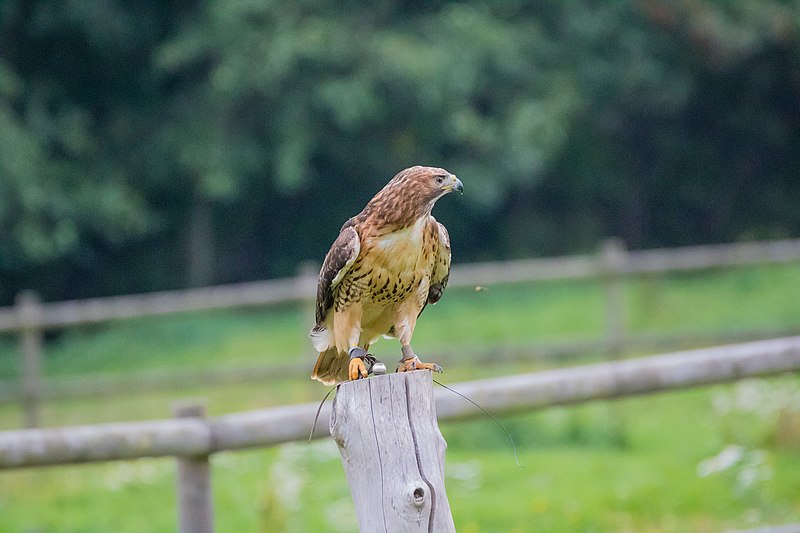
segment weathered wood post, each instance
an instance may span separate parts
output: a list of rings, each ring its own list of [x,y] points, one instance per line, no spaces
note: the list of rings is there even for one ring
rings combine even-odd
[[[22,391],[21,398],[24,428],[38,428],[40,424],[41,383],[43,332],[41,327],[42,311],[42,304],[37,294],[32,291],[23,291],[16,296],[16,310],[20,327],[20,348],[22,376]]]
[[[603,274],[605,290],[606,338],[606,348],[609,355],[618,356],[623,352],[627,338],[624,290],[624,270],[627,252],[624,241],[618,238],[611,238],[603,241],[600,252],[600,262]]]
[[[439,430],[435,412],[432,377],[429,370],[377,376],[341,384],[338,388],[330,420],[331,433],[339,447],[354,503],[360,531],[366,533],[456,532],[444,484],[444,467],[446,444]]]
[[[179,533],[214,533],[214,519],[211,489],[209,456],[205,455],[193,457],[177,457],[177,487],[179,514]],[[192,404],[177,404],[173,406],[173,415],[178,418],[193,417],[205,417],[206,411],[204,405]]]

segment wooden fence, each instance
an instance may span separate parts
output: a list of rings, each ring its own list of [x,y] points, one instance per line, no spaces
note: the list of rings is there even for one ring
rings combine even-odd
[[[0,402],[21,402],[25,427],[38,427],[40,406],[43,400],[56,397],[98,394],[145,388],[173,388],[177,382],[187,386],[239,379],[263,379],[270,376],[309,371],[306,367],[230,369],[226,371],[192,372],[180,376],[144,374],[133,378],[106,377],[61,379],[44,382],[42,375],[42,339],[45,331],[73,326],[140,317],[206,310],[311,302],[315,295],[316,271],[303,267],[297,277],[231,285],[147,294],[50,303],[41,303],[35,293],[27,292],[19,294],[15,307],[0,309],[0,333],[13,332],[19,334],[21,379],[17,382],[0,383]],[[632,348],[674,346],[676,341],[687,341],[686,336],[630,337],[625,326],[625,305],[623,281],[628,277],[642,274],[747,265],[800,262],[800,239],[791,240],[650,250],[628,251],[619,239],[610,239],[604,243],[598,254],[544,259],[533,259],[458,265],[453,267],[450,283],[452,287],[470,287],[512,283],[599,278],[604,280],[606,295],[606,330],[604,338],[594,341],[535,347],[534,352],[541,356],[602,350],[613,353]],[[728,342],[760,337],[794,334],[795,331],[759,331],[716,335],[703,341]],[[531,347],[511,348],[526,357],[532,352]],[[445,362],[453,354],[436,354]]]
[[[268,446],[308,438],[317,404],[295,405],[226,415],[208,419],[196,408],[177,408],[176,419],[48,429],[34,429],[0,432],[0,469],[119,460],[147,457],[176,456],[179,462],[179,502],[182,531],[211,531],[213,518],[209,457],[216,452]],[[499,415],[595,400],[611,399],[731,381],[747,377],[773,375],[800,371],[800,337],[786,338],[533,373],[449,385]],[[447,391],[437,390],[435,406],[439,420],[460,420],[485,416],[471,404]],[[324,422],[314,437],[319,438],[330,434]],[[323,421],[330,417],[330,404],[326,404],[320,416]]]

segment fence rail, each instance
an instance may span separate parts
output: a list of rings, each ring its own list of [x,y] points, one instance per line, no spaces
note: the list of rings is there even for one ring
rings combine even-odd
[[[177,457],[177,495],[180,532],[185,533],[210,532],[214,530],[210,455],[221,451],[266,446],[304,439],[311,429],[317,405],[301,404],[227,415],[206,420],[203,406],[185,405],[175,407],[175,419],[52,429],[34,429],[0,432],[0,470],[16,468],[165,456]],[[781,339],[643,358],[456,384],[452,387],[500,415],[556,405],[571,404],[599,399],[610,399],[730,381],[751,376],[762,376],[800,371],[800,336]],[[435,396],[435,408],[440,420],[461,420],[484,415],[471,404],[440,389]],[[417,507],[425,502],[423,488],[415,488],[412,494]],[[330,418],[331,404],[327,404],[319,414],[323,421]],[[328,425],[322,423],[316,438],[329,435]],[[358,406],[350,405],[349,413],[358,413]],[[339,413],[337,419],[349,418]]]
[[[171,371],[144,371],[122,374],[93,374],[88,376],[42,378],[40,397],[42,402],[66,399],[97,397],[167,390],[173,391],[230,384],[261,383],[308,377],[310,370],[308,362],[282,365],[271,364],[217,367],[202,369],[182,369]],[[428,357],[448,367],[452,364],[491,362],[510,362],[540,360],[568,359],[587,354],[603,353],[609,347],[606,340],[596,339],[581,341],[567,341],[521,345],[499,345],[492,349],[469,347],[444,351],[429,351]],[[651,352],[758,340],[798,335],[798,328],[786,329],[721,331],[711,333],[641,334],[625,339],[625,349],[632,351]],[[23,385],[13,382],[0,382],[0,404],[19,403],[23,395]]]
[[[604,253],[556,258],[542,258],[454,265],[449,283],[453,287],[592,278],[616,273],[628,275],[760,264],[776,264],[800,261],[800,239],[632,251],[626,251],[619,241],[615,239],[619,256],[612,263]],[[315,297],[316,275],[306,272],[297,277],[192,289],[159,292],[147,294],[97,298],[41,304],[39,315],[22,316],[18,308],[0,308],[0,332],[17,332],[25,328],[50,329],[139,317],[207,310],[306,302]]]
[[[0,308],[0,333],[19,333],[22,376],[20,383],[0,383],[0,401],[18,401],[22,404],[25,427],[38,427],[40,404],[46,398],[99,393],[101,389],[116,391],[142,386],[149,389],[171,381],[157,377],[151,385],[144,384],[143,377],[122,385],[113,378],[92,383],[82,379],[44,380],[41,374],[43,333],[47,330],[133,318],[206,310],[309,302],[314,297],[316,276],[305,267],[293,278],[146,294],[50,303],[42,303],[31,293],[21,293],[14,308]],[[621,241],[612,238],[602,246],[598,254],[557,258],[533,259],[458,265],[453,267],[450,286],[461,287],[527,282],[597,278],[604,279],[606,290],[606,330],[603,340],[533,348],[536,352],[575,353],[576,349],[601,349],[610,353],[651,342],[647,337],[631,338],[626,329],[622,281],[629,276],[652,273],[759,264],[776,264],[800,261],[800,239],[777,241],[634,251],[627,251]],[[263,376],[271,371],[263,369],[248,376]],[[662,347],[671,337],[662,337],[655,344]],[[193,382],[194,375],[187,375],[179,381]],[[203,383],[206,378],[201,375],[194,383]],[[741,336],[732,335],[728,341],[740,340]],[[231,371],[241,376],[245,369]]]
[[[800,336],[707,349],[695,350],[663,355],[461,383],[450,386],[497,414],[506,414],[551,406],[623,397],[731,381],[747,377],[771,375],[800,371]],[[309,403],[231,414],[209,419],[190,418],[46,429],[31,429],[0,432],[0,469],[165,456],[205,456],[222,451],[273,445],[308,438],[318,405]],[[437,390],[436,410],[440,420],[458,420],[483,416],[474,406],[447,391]],[[319,417],[324,421],[329,417],[331,407],[326,403]],[[326,424],[321,423],[315,437],[328,436]]]

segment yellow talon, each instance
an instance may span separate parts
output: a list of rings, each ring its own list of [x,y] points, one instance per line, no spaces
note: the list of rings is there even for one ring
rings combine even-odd
[[[349,367],[349,380],[356,380],[360,378],[366,378],[368,374],[366,366],[361,358],[357,357],[350,358]]]
[[[442,373],[443,371],[441,366],[435,363],[425,363],[419,362],[415,365],[417,370],[429,370],[433,372]]]
[[[415,356],[413,357],[404,359],[400,361],[397,368],[396,372],[405,372],[417,370],[429,370],[433,372],[442,373],[443,371],[439,365],[435,363],[423,363]]]

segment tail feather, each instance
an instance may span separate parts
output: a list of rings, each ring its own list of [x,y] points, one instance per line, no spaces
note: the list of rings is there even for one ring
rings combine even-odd
[[[348,379],[348,358],[340,355],[334,346],[320,353],[310,378],[329,386]]]
[[[324,352],[334,345],[334,342],[332,330],[324,324],[316,324],[309,334],[309,336],[314,347],[318,352]]]

